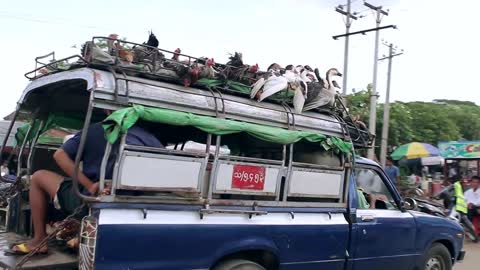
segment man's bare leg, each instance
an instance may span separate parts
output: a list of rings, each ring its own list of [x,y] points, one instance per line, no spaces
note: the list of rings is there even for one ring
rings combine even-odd
[[[32,175],[29,195],[34,231],[34,237],[27,245],[31,248],[33,248],[41,242],[46,235],[46,220],[47,204],[49,199],[52,200],[55,196],[58,189],[64,177],[51,171],[43,170],[39,170]]]

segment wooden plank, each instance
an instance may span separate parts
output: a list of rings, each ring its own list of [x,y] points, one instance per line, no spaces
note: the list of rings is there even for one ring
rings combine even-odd
[[[61,251],[59,247],[56,247],[52,245],[49,245],[49,253],[46,255],[41,255],[35,256],[23,266],[23,269],[76,269],[77,265],[77,255],[73,253],[69,253],[64,251]],[[12,244],[24,241],[29,239],[22,236],[18,235],[14,233],[0,233],[0,247],[2,251],[0,254],[0,268],[7,269],[14,269],[16,264],[21,260],[23,256],[6,256],[3,251],[4,250],[9,248]]]

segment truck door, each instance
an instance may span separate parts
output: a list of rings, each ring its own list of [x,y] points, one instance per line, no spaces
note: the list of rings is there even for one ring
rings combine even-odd
[[[415,256],[414,251],[415,247],[416,227],[414,219],[410,213],[401,211],[397,202],[394,201],[393,191],[393,185],[389,181],[382,171],[375,167],[365,166],[358,166],[355,172],[355,176],[357,187],[362,191],[356,193],[358,199],[354,202],[358,204],[356,214],[357,230],[354,235],[356,242],[354,245],[354,269],[359,270],[369,269],[370,270],[401,270],[412,269]]]

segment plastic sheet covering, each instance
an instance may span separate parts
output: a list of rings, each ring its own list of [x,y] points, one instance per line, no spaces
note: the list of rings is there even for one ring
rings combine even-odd
[[[268,126],[249,123],[226,119],[223,119],[164,109],[146,107],[138,105],[132,107],[126,108],[116,111],[104,120],[103,126],[106,133],[106,139],[113,144],[123,134],[139,120],[179,126],[192,126],[210,134],[217,135],[225,135],[243,132],[262,140],[283,145],[290,144],[303,140],[321,144],[325,150],[332,150],[349,154],[352,149],[352,143],[343,140],[343,139],[309,131],[291,130]]]

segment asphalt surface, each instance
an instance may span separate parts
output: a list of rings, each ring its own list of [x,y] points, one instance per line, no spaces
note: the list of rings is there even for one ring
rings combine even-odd
[[[476,270],[480,269],[480,243],[473,243],[467,240],[466,239],[465,245],[464,247],[467,253],[465,258],[463,262],[458,263],[454,266],[454,270]]]

